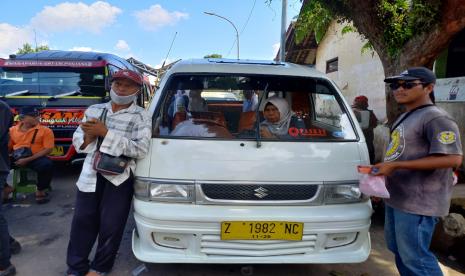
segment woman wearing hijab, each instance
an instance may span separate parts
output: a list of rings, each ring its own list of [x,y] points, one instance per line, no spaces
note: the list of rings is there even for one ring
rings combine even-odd
[[[288,136],[288,130],[292,120],[293,116],[293,112],[291,111],[287,101],[285,99],[275,96],[274,96],[267,99],[263,113],[265,120],[261,123],[260,128],[260,133],[261,137],[266,138],[279,138],[284,136]]]

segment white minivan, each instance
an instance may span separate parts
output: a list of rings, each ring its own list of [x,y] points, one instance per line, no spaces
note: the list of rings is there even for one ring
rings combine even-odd
[[[136,173],[134,212],[136,227],[133,233],[132,247],[135,255],[140,261],[156,263],[351,263],[366,261],[371,249],[369,230],[372,211],[369,199],[359,192],[357,166],[368,164],[368,153],[364,137],[349,106],[334,83],[323,74],[310,67],[269,61],[203,59],[177,62],[164,76],[149,108],[153,118],[153,131],[150,151],[146,158],[138,162]],[[272,97],[278,98],[284,107],[289,109],[290,122],[277,127],[281,132],[277,135],[264,137],[262,129],[270,126],[265,121],[273,122],[264,111]]]

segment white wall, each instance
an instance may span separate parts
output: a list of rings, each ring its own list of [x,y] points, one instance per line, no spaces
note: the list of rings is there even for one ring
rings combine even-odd
[[[377,54],[373,52],[369,52],[361,53],[361,49],[365,42],[358,33],[353,32],[342,35],[341,30],[345,25],[339,24],[334,20],[327,31],[326,35],[320,43],[318,47],[316,59],[316,69],[322,72],[326,73],[326,61],[338,57],[338,71],[326,74],[337,83],[343,94],[348,101],[352,102],[355,97],[361,95],[367,96],[369,100],[369,108],[374,111],[379,120],[384,121],[386,117],[386,110],[384,76],[383,67]]]
[[[373,110],[380,121],[385,121],[386,117],[386,110],[384,76],[384,72],[380,59],[376,53],[367,52],[362,54],[361,49],[365,43],[357,32],[353,32],[342,35],[341,31],[345,24],[339,24],[333,20],[325,36],[318,46],[316,58],[316,69],[322,72],[326,72],[326,61],[338,57],[338,71],[326,74],[337,83],[346,99],[351,103],[357,95],[364,95],[368,97],[369,101],[369,109]],[[457,121],[460,131],[463,151],[465,152],[465,118],[462,113],[465,107],[465,101],[449,101],[447,102],[438,102],[437,105],[445,110]],[[381,162],[384,152],[389,140],[389,131],[387,127],[380,125],[375,130],[375,136],[374,140],[375,148],[376,160]],[[438,87],[438,98],[441,99],[440,91],[440,87]],[[438,80],[438,86],[441,85],[441,80]],[[465,163],[461,166],[465,167]]]

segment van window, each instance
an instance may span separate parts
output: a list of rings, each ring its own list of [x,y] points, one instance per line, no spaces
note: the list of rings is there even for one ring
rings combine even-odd
[[[330,82],[323,79],[287,76],[202,74],[200,75],[174,75],[169,78],[160,99],[154,118],[153,136],[177,139],[203,139],[250,140],[254,139],[278,141],[304,141],[355,140],[356,136],[352,124],[339,96]],[[268,103],[279,106],[277,119]],[[278,98],[278,103],[272,103]]]

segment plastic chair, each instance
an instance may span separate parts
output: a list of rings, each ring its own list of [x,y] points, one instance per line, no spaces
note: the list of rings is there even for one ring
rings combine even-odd
[[[239,121],[238,126],[238,132],[240,132],[244,130],[249,130],[254,129],[255,124],[256,120],[256,112],[254,111],[250,111],[248,112],[241,112]]]
[[[13,199],[16,199],[17,195],[17,193],[24,193],[22,194],[31,193],[35,193],[37,185],[37,176],[36,172],[28,168],[22,168],[24,167],[20,168],[15,168],[13,172],[13,189],[14,187],[13,195]]]

